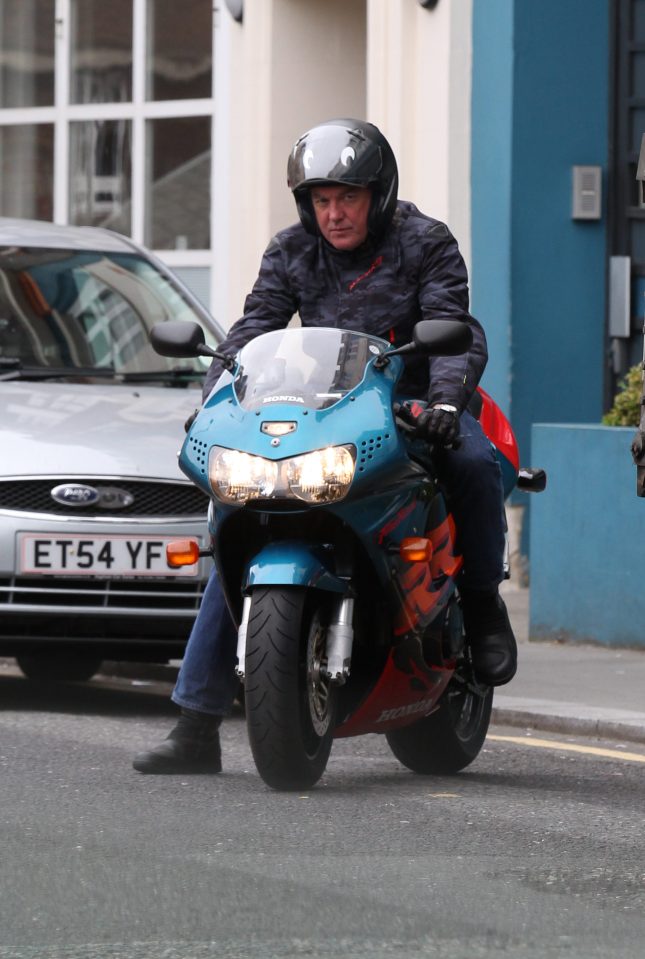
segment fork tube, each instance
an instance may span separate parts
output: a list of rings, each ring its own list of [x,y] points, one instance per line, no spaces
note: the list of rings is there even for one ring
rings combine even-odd
[[[236,668],[236,674],[240,679],[244,679],[245,669],[245,661],[246,643],[248,624],[250,616],[251,604],[251,595],[244,596],[243,605],[242,617],[238,631],[237,656],[238,660],[238,664]]]
[[[338,611],[336,621],[330,624],[327,630],[327,665],[326,672],[332,683],[342,685],[349,676],[353,641],[353,628],[352,624],[354,607],[354,597],[346,597],[341,601]]]

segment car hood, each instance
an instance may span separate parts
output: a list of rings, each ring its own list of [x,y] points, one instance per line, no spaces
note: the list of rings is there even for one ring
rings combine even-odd
[[[184,440],[184,423],[188,415],[201,404],[201,395],[198,389],[167,388],[142,385],[133,386],[21,382],[0,382],[0,448],[2,452],[0,476],[51,475],[86,477],[99,476],[124,476],[174,479],[183,476],[177,465],[177,454]]]

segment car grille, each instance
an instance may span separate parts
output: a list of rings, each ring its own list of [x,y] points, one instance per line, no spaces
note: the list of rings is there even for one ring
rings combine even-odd
[[[0,578],[0,608],[17,604],[27,604],[34,608],[58,606],[78,608],[93,607],[146,610],[153,616],[169,610],[190,612],[198,609],[204,586],[202,581],[179,583],[175,580],[142,581],[95,579],[81,581],[77,578],[53,577],[46,580],[25,577]]]
[[[183,517],[192,516],[205,518],[209,500],[207,495],[190,483],[128,480],[118,478],[75,477],[67,480],[63,478],[47,479],[0,480],[0,509],[43,514],[72,516],[76,518],[116,516],[121,517],[133,517],[152,516],[163,517],[174,516]],[[66,482],[73,484],[85,484],[96,487],[115,486],[133,496],[133,501],[130,505],[107,509],[97,509],[96,504],[75,506],[55,502],[50,495],[52,488]]]

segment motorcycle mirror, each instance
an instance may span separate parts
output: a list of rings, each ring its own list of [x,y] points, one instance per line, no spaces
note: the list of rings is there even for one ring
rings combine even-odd
[[[417,351],[427,352],[431,355],[457,355],[467,352],[472,344],[472,331],[467,324],[460,320],[436,318],[438,319],[418,321],[413,330],[413,342]]]
[[[164,356],[183,358],[195,357],[201,353],[206,344],[203,330],[199,324],[191,322],[177,321],[168,321],[161,323],[155,324],[150,331],[150,341],[155,351]]]
[[[167,321],[155,325],[151,328],[149,336],[151,344],[154,350],[161,355],[176,358],[192,358],[199,355],[208,356],[221,360],[226,369],[232,369],[236,363],[233,358],[209,347],[205,342],[204,332],[201,326],[197,323],[182,321]]]
[[[382,369],[389,363],[389,359],[395,355],[407,355],[417,353],[424,353],[430,356],[441,356],[458,355],[466,352],[472,346],[472,333],[470,327],[462,321],[443,318],[419,321],[413,328],[413,341],[400,347],[381,354],[375,361],[375,368]]]

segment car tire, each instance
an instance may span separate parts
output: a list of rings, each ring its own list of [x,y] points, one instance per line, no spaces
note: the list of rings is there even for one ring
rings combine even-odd
[[[73,681],[77,682],[89,680],[98,672],[102,661],[100,657],[83,654],[66,653],[40,655],[36,654],[22,655],[16,658],[19,668],[28,679],[41,682],[58,682]]]

